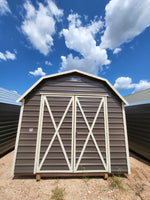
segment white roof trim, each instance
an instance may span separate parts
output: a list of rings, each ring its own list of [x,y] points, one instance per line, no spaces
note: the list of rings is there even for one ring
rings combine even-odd
[[[110,83],[109,81],[103,78],[101,78],[97,76],[89,74],[90,73],[83,72],[79,70],[72,70],[64,72],[54,74],[41,77],[34,85],[31,85],[33,86],[29,88],[17,101],[17,102],[21,102],[25,97],[28,94],[39,84],[42,80],[55,77],[63,75],[68,74],[75,72],[77,72],[77,73],[85,75],[93,78],[99,80],[106,82],[110,87],[117,95],[124,103],[128,105],[128,103],[119,93]]]

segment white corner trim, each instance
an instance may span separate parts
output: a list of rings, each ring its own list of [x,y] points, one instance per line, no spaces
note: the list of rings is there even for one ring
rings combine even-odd
[[[15,145],[14,155],[13,162],[12,172],[12,176],[14,176],[14,172],[15,168],[16,159],[18,148],[20,133],[22,120],[24,107],[24,100],[22,100],[22,105],[21,106],[19,118],[18,125],[17,133]]]
[[[126,118],[124,106],[124,104],[122,101],[122,108],[123,118],[124,128],[125,142],[126,152],[127,162],[128,174],[131,174],[130,164],[129,149],[128,140],[127,129]]]
[[[127,106],[128,104],[128,103],[119,93],[111,84],[108,80],[105,79],[91,74],[84,72],[83,72],[79,70],[71,70],[69,71],[63,72],[50,75],[42,77],[31,87],[16,101],[18,102],[22,101],[26,95],[32,91],[42,80],[49,78],[51,78],[67,74],[72,74],[70,73],[76,72],[83,75],[94,78],[95,79],[103,81],[107,83],[108,86],[109,84],[109,86],[116,94]]]

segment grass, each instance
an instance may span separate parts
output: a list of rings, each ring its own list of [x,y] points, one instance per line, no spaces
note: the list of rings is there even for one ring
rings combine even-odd
[[[58,186],[56,187],[52,190],[52,195],[50,200],[64,200],[64,193],[65,189],[63,188],[59,188]]]
[[[120,177],[118,176],[113,175],[111,176],[110,176],[108,180],[109,180],[109,187],[112,189],[114,189],[123,190],[121,191],[125,190],[125,189],[122,182]]]

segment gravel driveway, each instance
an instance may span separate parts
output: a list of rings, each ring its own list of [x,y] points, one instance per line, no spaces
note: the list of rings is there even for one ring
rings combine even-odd
[[[128,200],[150,200],[150,162],[144,162],[136,158],[134,154],[130,156],[131,166],[131,170],[132,174],[128,176],[124,177],[110,177],[106,182],[102,177],[92,178],[85,177],[81,178],[75,178],[57,179],[45,178],[38,182],[36,182],[35,178],[28,177],[28,178],[13,179],[11,175],[13,156],[14,152],[10,152],[10,153],[6,155],[0,159],[0,200],[50,200],[52,195],[52,190],[56,187],[60,188],[64,188],[64,199],[67,200]],[[121,186],[119,189],[116,185],[116,182]]]

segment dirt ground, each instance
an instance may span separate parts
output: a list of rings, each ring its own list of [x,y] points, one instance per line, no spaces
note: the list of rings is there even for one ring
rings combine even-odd
[[[140,159],[133,154],[132,153],[130,157],[131,167],[131,174],[125,177],[121,177],[115,176],[111,177],[106,181],[101,177],[95,178],[81,177],[83,178],[55,179],[43,179],[37,183],[35,178],[29,178],[13,179],[11,173],[12,169],[13,155],[14,151],[9,153],[0,159],[0,200],[50,200],[52,196],[52,190],[57,187],[64,189],[64,200],[150,200],[150,162],[146,162]]]

